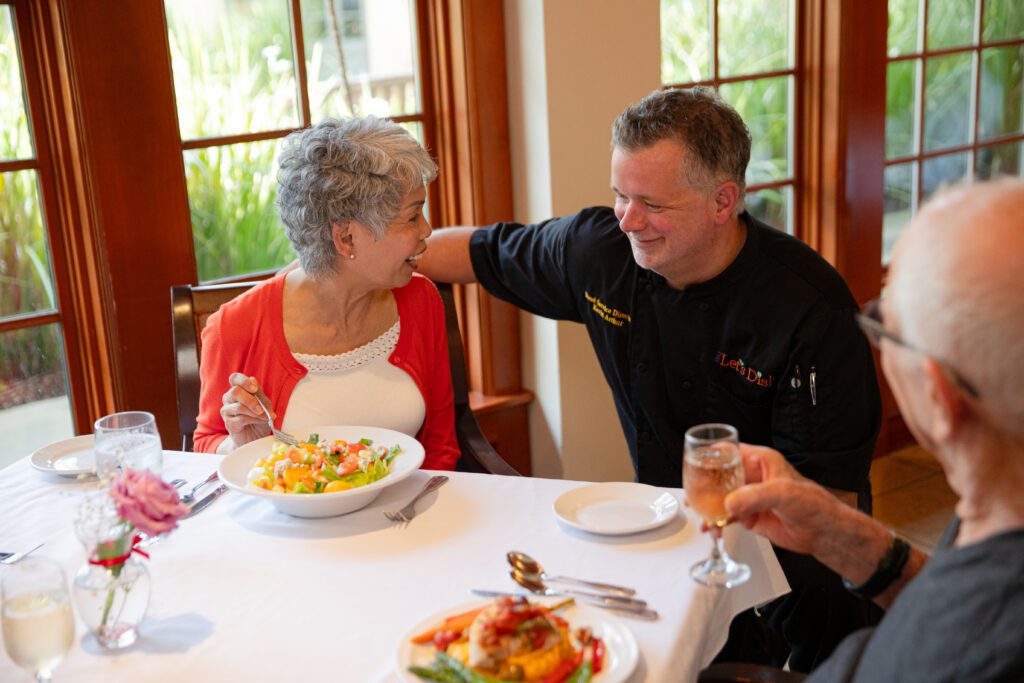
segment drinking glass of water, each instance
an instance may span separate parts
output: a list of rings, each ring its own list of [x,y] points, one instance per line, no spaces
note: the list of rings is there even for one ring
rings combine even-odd
[[[124,469],[149,470],[158,475],[162,469],[162,447],[154,416],[150,412],[136,411],[117,413],[105,416],[96,421],[94,428],[94,451],[96,460],[97,476],[102,481],[108,481],[118,475]]]
[[[743,583],[750,578],[751,572],[747,565],[734,561],[725,551],[721,530],[729,520],[723,502],[728,493],[744,484],[744,475],[737,430],[728,424],[705,424],[692,427],[685,433],[683,483],[688,502],[713,531],[713,548],[709,558],[694,565],[690,571],[691,577],[701,584],[729,588]]]
[[[70,649],[74,638],[74,620],[64,573],[56,562],[38,557],[29,557],[7,567],[0,574],[0,602],[2,606],[2,626],[4,647],[7,653],[16,664],[31,671],[39,682],[51,680],[52,672],[62,661]]]

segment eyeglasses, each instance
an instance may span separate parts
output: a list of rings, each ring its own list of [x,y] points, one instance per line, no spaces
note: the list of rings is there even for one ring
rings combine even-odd
[[[882,319],[880,304],[881,296],[868,302],[860,313],[855,314],[856,320],[871,344],[880,349],[880,339],[884,338],[897,345],[933,359],[949,372],[952,378],[973,398],[981,398],[978,390],[958,372],[947,363],[916,347],[885,328]]]

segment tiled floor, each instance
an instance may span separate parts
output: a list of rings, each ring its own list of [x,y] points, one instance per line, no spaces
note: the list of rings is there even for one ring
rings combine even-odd
[[[874,516],[916,546],[931,553],[952,516],[956,497],[946,482],[942,469],[931,454],[916,445],[873,461],[871,472],[874,501]]]

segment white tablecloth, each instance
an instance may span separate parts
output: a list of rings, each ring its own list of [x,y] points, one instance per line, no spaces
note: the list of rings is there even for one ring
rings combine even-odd
[[[320,520],[295,519],[281,514],[264,501],[231,491],[149,550],[152,596],[139,641],[130,649],[113,654],[100,651],[79,620],[74,648],[54,677],[58,681],[275,681],[311,678],[358,683],[395,681],[395,652],[402,635],[434,612],[474,600],[470,588],[513,590],[504,552],[514,548],[533,555],[551,572],[633,586],[662,617],[653,623],[622,617],[638,640],[642,659],[630,681],[690,681],[711,660],[726,638],[728,622],[740,611],[785,593],[789,589],[768,543],[739,528],[726,533],[731,553],[752,567],[754,579],[735,590],[713,590],[695,585],[686,569],[709,552],[709,542],[695,519],[678,519],[657,530],[630,536],[601,538],[560,525],[552,511],[553,500],[580,482],[452,473],[450,483],[418,504],[420,514],[408,528],[393,527],[381,513],[404,505],[429,475],[420,472],[384,491],[371,506],[345,516]],[[0,471],[0,550],[15,551],[46,543],[37,553],[60,562],[70,578],[84,564],[85,554],[71,528],[82,495],[94,485],[36,472],[26,458]],[[217,456],[166,452],[163,475],[198,481],[216,468]],[[32,679],[2,655],[0,673],[2,682]],[[667,489],[681,499],[681,489]]]

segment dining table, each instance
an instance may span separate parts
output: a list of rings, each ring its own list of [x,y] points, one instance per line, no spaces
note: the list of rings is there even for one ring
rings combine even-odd
[[[693,511],[683,505],[666,525],[629,535],[598,535],[567,525],[555,515],[552,503],[563,494],[588,482],[446,471],[451,481],[417,503],[417,516],[407,525],[393,523],[383,514],[407,504],[434,472],[422,470],[387,488],[369,506],[341,516],[318,519],[288,517],[263,499],[232,490],[148,549],[151,592],[148,611],[133,646],[117,651],[103,650],[78,617],[72,650],[55,671],[54,680],[80,683],[122,681],[172,682],[319,680],[392,683],[400,680],[397,651],[412,629],[431,615],[479,600],[470,590],[516,591],[505,556],[510,549],[529,553],[549,572],[633,587],[660,617],[653,621],[614,615],[635,636],[640,656],[627,681],[693,681],[723,646],[734,615],[790,590],[769,543],[735,524],[725,530],[729,554],[752,567],[752,580],[731,589],[700,586],[689,577],[689,567],[709,554],[711,542]],[[27,456],[0,470],[0,550],[19,551],[45,543],[35,554],[58,562],[70,581],[86,561],[86,552],[74,534],[74,520],[83,500],[100,485],[92,478],[65,478],[33,469]],[[164,451],[162,477],[200,482],[217,468],[220,455]],[[4,655],[0,655],[0,680],[12,683],[33,679]],[[683,489],[662,489],[683,502]]]

